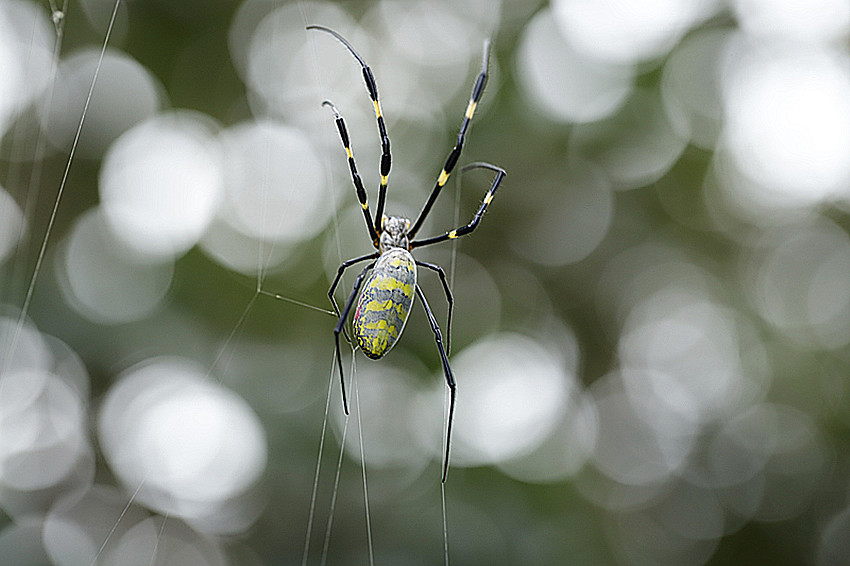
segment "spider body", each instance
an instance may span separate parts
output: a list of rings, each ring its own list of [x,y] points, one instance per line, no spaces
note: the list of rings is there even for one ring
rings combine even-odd
[[[416,248],[455,239],[471,233],[479,224],[487,207],[506,175],[504,170],[494,165],[478,162],[466,166],[462,170],[481,168],[494,172],[495,176],[480,206],[469,223],[440,235],[422,239],[415,237],[459,160],[466,134],[485,87],[489,54],[489,41],[485,41],[481,69],[473,86],[472,92],[454,147],[450,152],[431,192],[415,221],[383,214],[391,164],[390,143],[379,100],[376,81],[371,70],[364,60],[340,34],[324,26],[307,26],[312,29],[329,33],[342,43],[361,65],[364,82],[373,105],[382,149],[377,208],[374,219],[370,212],[366,190],[357,169],[344,120],[334,105],[328,99],[322,103],[333,111],[339,136],[345,150],[352,180],[372,244],[377,251],[342,262],[328,292],[329,297],[339,318],[334,328],[335,358],[339,371],[344,410],[348,415],[348,409],[339,340],[340,333],[347,337],[344,327],[359,292],[352,324],[353,335],[359,347],[369,358],[378,359],[387,354],[397,342],[404,328],[415,296],[419,297],[433,333],[450,396],[446,433],[446,445],[443,467],[442,482],[447,478],[454,408],[456,401],[456,384],[448,358],[448,343],[444,347],[442,332],[417,281],[417,266],[436,272],[442,283],[448,305],[447,326],[451,327],[453,299],[444,271],[440,266],[415,259],[411,252]],[[333,295],[345,270],[352,265],[369,261],[354,281],[353,288],[341,312]]]
[[[374,359],[382,358],[395,345],[405,326],[413,302],[417,278],[416,264],[412,254],[406,249],[395,247],[384,251],[376,262],[359,298],[353,320],[353,333],[358,345],[367,357]]]

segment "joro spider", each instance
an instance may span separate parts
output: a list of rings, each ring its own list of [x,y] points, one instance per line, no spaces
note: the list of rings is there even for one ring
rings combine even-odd
[[[470,99],[455,143],[424,206],[413,224],[407,218],[383,215],[391,163],[390,142],[381,110],[376,82],[371,69],[344,37],[325,26],[311,25],[307,29],[329,33],[342,43],[361,65],[364,81],[373,105],[382,147],[379,194],[374,220],[370,214],[366,191],[357,170],[344,120],[332,102],[325,100],[322,104],[333,111],[338,132],[346,153],[352,179],[372,243],[377,251],[344,261],[327,293],[339,318],[334,330],[336,362],[339,370],[344,411],[349,414],[342,364],[339,339],[358,292],[363,286],[354,315],[352,330],[359,347],[368,358],[379,359],[390,351],[400,336],[406,323],[415,294],[420,298],[434,335],[445,378],[450,391],[450,402],[446,430],[446,446],[442,474],[442,483],[447,478],[453,418],[456,399],[456,384],[450,365],[439,326],[417,281],[417,266],[436,272],[442,284],[448,304],[447,326],[450,330],[453,305],[453,299],[444,270],[440,266],[414,259],[410,250],[462,237],[474,231],[506,175],[504,169],[488,163],[476,162],[461,169],[486,168],[496,174],[479,208],[469,223],[441,235],[422,239],[414,239],[451,174],[460,156],[467,131],[486,84],[490,42],[485,40],[481,69],[475,81]],[[353,288],[341,313],[333,296],[345,269],[365,261],[370,261],[355,279]],[[371,275],[363,282],[371,269]]]

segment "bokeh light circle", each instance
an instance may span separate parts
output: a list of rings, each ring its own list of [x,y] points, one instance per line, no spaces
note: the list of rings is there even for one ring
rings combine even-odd
[[[56,486],[74,471],[81,460],[89,454],[90,448],[85,428],[85,405],[75,391],[59,377],[47,372],[31,370],[5,374],[0,382],[0,428],[3,432],[0,442],[0,506],[4,506],[15,493],[33,492]],[[14,514],[14,507],[5,509]]]
[[[562,418],[544,442],[531,452],[514,459],[504,461],[498,464],[499,468],[509,476],[524,482],[545,483],[563,481],[579,472],[593,454],[599,427],[598,416],[593,397],[577,390],[569,397]]]
[[[652,385],[662,377],[654,376],[646,377],[646,371],[627,371],[609,374],[591,384],[589,392],[593,395],[599,416],[599,432],[592,461],[603,474],[621,484],[633,486],[658,485],[666,482],[685,465],[696,440],[699,425],[684,404],[687,400],[674,380],[668,379],[663,392]],[[667,402],[672,393],[679,403]]]
[[[258,480],[266,465],[265,433],[259,420],[243,399],[209,378],[204,369],[192,362],[178,358],[157,358],[127,369],[107,394],[99,414],[98,427],[101,443],[108,462],[124,484],[132,488],[142,485],[137,499],[144,504],[188,520],[207,521],[229,503],[242,496]]]
[[[676,406],[676,410],[690,414],[695,419],[706,421],[718,417],[740,398],[742,368],[740,363],[739,340],[732,312],[713,303],[691,295],[674,285],[669,288],[660,290],[635,308],[622,334],[619,349],[621,362],[624,367],[648,370],[636,372],[632,377],[650,380],[639,385],[633,380],[626,380],[627,387],[635,386],[665,393],[661,402]]]
[[[300,130],[279,122],[266,120],[237,125],[221,132],[224,161],[225,198],[218,216],[238,231],[254,238],[290,243],[313,237],[323,229],[331,214],[330,197],[321,159],[307,136]]]
[[[3,373],[0,377],[0,507],[7,516],[21,522],[45,514],[56,499],[62,497],[77,497],[91,485],[94,475],[95,459],[88,433],[88,407],[89,377],[78,356],[63,342],[51,336],[41,334],[28,320],[17,315],[0,317],[0,343],[2,347]]]
[[[214,217],[222,196],[221,152],[216,142],[211,122],[202,115],[186,111],[175,111],[153,117],[138,124],[120,136],[106,153],[100,173],[99,186],[103,215],[111,231],[122,243],[141,254],[163,258],[173,257],[184,253],[196,243]]]
[[[337,4],[328,2],[307,2],[303,4],[286,4],[264,15],[253,28],[248,29],[247,22],[259,16],[260,7],[246,4],[231,29],[230,42],[236,65],[249,88],[249,101],[256,115],[282,116],[300,125],[317,125],[327,121],[327,109],[320,108],[319,104],[327,93],[318,89],[318,77],[338,77],[341,69],[351,70],[352,84],[356,84],[358,79],[357,66],[339,55],[340,46],[331,41],[319,41],[317,32],[307,32],[302,16],[308,10],[312,19],[343,34],[351,41],[355,41],[352,32],[357,28],[352,17]],[[363,42],[357,41],[358,49],[365,50]],[[344,102],[337,98],[333,101],[340,105]]]
[[[745,207],[747,196],[762,206],[781,209],[811,206],[823,201],[838,198],[847,199],[850,182],[850,68],[847,55],[822,47],[779,44],[768,48],[739,40],[728,49],[724,86],[724,129],[721,159],[730,159],[734,172],[746,179],[736,185],[737,191],[745,190],[744,196],[737,197],[730,190],[730,197]]]
[[[846,284],[850,274],[850,239],[844,230],[827,219],[816,219],[811,222],[766,233],[743,267],[743,276],[746,290],[757,311],[764,319],[800,345],[809,348],[838,348],[850,343],[850,292]]]
[[[652,91],[642,89],[634,92],[616,114],[603,121],[576,126],[571,133],[570,150],[573,155],[596,164],[606,175],[614,188],[624,189],[641,187],[659,180],[672,168],[687,146],[686,139],[676,132],[658,94]]]
[[[553,4],[553,12],[563,33],[577,50],[604,61],[619,63],[630,63],[653,58],[666,54],[692,26],[713,13],[721,3],[714,0],[555,0]]]
[[[87,107],[86,115],[77,145],[76,151],[81,156],[93,158],[102,156],[104,152],[115,139],[134,125],[153,116],[159,110],[162,87],[149,71],[129,55],[113,49],[108,50],[102,57],[99,49],[91,48],[82,50],[63,60],[59,67],[49,108],[42,108],[42,120],[45,133],[53,146],[67,150],[74,140],[79,125],[82,109]],[[92,80],[97,71],[97,81],[88,101]]]
[[[610,185],[604,174],[594,165],[576,159],[571,161],[568,171],[562,176],[537,183],[547,189],[546,194],[556,194],[560,197],[547,205],[535,207],[533,214],[511,239],[511,244],[517,254],[545,266],[561,266],[578,262],[591,255],[607,234],[613,217],[614,200]]]
[[[515,63],[518,82],[533,105],[548,116],[562,122],[574,122],[583,123],[599,120],[612,114],[623,104],[631,91],[635,71],[631,66],[608,63],[575,51],[562,35],[549,9],[543,9],[526,26],[521,37]]]
[[[100,209],[94,209],[78,218],[67,239],[61,255],[63,261],[56,264],[62,291],[71,306],[86,318],[100,323],[113,324],[139,320],[149,315],[162,304],[170,288],[174,268],[171,259],[153,262],[147,257],[142,258],[115,241],[102,216]]]

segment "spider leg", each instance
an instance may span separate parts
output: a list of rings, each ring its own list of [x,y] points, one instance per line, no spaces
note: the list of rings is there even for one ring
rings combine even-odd
[[[338,318],[340,316],[340,312],[334,296],[336,288],[345,270],[349,267],[360,262],[365,261],[370,259],[374,259],[378,257],[378,252],[373,252],[373,253],[344,261],[339,267],[336,275],[328,291],[328,295]],[[347,342],[350,343],[350,340],[343,326],[343,334]]]
[[[341,141],[344,147],[347,157],[353,184],[364,215],[368,231],[374,247],[378,248],[379,238],[370,214],[367,195],[360,176],[359,176],[354,158],[353,153],[350,147],[350,142],[346,126],[344,120],[337,109],[330,100],[324,100],[322,105],[327,106],[332,110],[335,116],[335,120]]]
[[[447,159],[432,191],[421,212],[409,231],[409,236],[411,240],[419,230],[430,211],[444,185],[445,185],[460,156],[465,141],[465,137],[477,106],[482,96],[487,78],[487,70],[490,47],[489,38],[484,44],[482,66],[474,84],[472,92],[456,142]]]
[[[333,30],[319,25],[311,25],[306,28],[323,31],[332,35],[345,46],[361,65],[364,80],[369,96],[372,101],[382,147],[382,153],[380,165],[380,171],[381,177],[378,202],[375,217],[374,224],[380,231],[380,223],[383,213],[386,196],[388,179],[391,165],[390,143],[381,109],[376,82],[372,71],[365,61],[341,35]]]
[[[478,226],[487,208],[506,175],[505,171],[497,166],[481,162],[476,162],[464,167],[463,171],[475,168],[487,168],[497,173],[478,210],[473,217],[469,224],[435,237],[428,238],[410,242],[410,249],[429,245],[460,237],[470,233]]]
[[[344,379],[339,341],[339,335],[342,330],[367,271],[375,265],[374,261],[364,268],[356,278],[351,292],[342,312],[334,329],[335,349],[336,360],[339,369],[342,397],[345,415],[349,415]],[[355,258],[361,260],[369,258]]]
[[[418,283],[416,286],[416,292],[420,299],[424,308],[433,332],[440,357],[446,381],[450,391],[450,403],[447,423],[446,428],[446,448],[444,457],[442,477],[442,482],[445,483],[447,478],[451,441],[452,425],[456,399],[456,384],[442,341],[442,335],[436,320]]]
[[[442,267],[438,265],[416,260],[416,265],[435,271],[440,277],[446,297],[448,305],[447,321],[446,344],[446,350],[449,354],[451,351],[451,326],[453,310],[453,296],[447,281],[445,273]]]

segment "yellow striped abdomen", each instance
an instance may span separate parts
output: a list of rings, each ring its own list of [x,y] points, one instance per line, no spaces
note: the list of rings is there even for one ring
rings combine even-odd
[[[353,319],[353,333],[361,350],[370,358],[377,359],[386,354],[394,345],[401,334],[407,320],[413,300],[417,276],[416,267],[413,257],[407,250],[400,248],[391,248],[380,256],[362,290]]]

